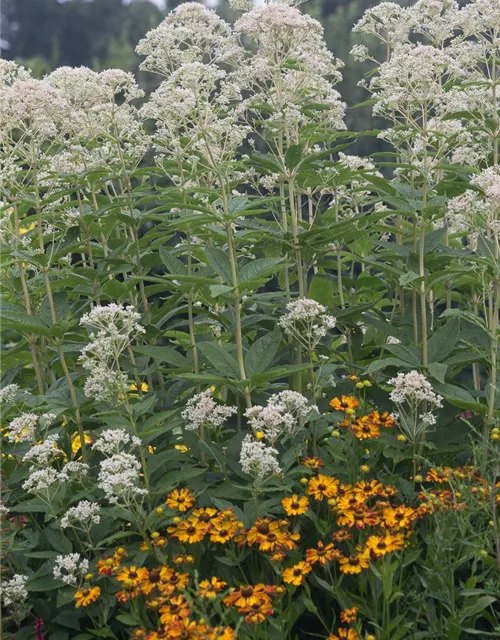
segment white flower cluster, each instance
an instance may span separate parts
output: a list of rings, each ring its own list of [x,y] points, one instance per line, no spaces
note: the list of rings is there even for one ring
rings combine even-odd
[[[61,580],[64,584],[74,586],[78,585],[78,577],[87,574],[89,567],[89,562],[86,558],[81,559],[80,553],[72,553],[70,554],[57,556],[55,562],[53,569],[53,575],[56,580]]]
[[[145,332],[144,327],[139,324],[140,314],[134,311],[133,307],[113,303],[106,306],[98,306],[94,308],[80,319],[80,324],[89,326],[98,329],[98,334],[90,333],[91,342],[85,346],[79,359],[83,367],[90,371],[90,375],[85,383],[85,394],[99,401],[112,401],[127,391],[127,377],[119,368],[119,360],[121,355],[131,344],[136,337]]]
[[[245,414],[254,433],[262,433],[264,438],[272,445],[280,438],[295,435],[303,425],[303,421],[315,407],[311,406],[307,398],[298,392],[286,390],[269,398],[265,407],[257,405],[246,410]]]
[[[334,328],[336,324],[336,320],[333,316],[326,314],[326,307],[311,299],[302,298],[295,301],[288,303],[286,307],[286,314],[280,318],[278,322],[279,326],[289,335],[295,339],[310,351],[314,349],[321,339],[325,337],[328,331]]]
[[[66,480],[68,476],[64,475],[52,468],[37,469],[34,467],[30,467],[30,474],[22,486],[23,490],[29,493],[46,493],[56,483],[60,480]]]
[[[140,447],[142,443],[138,437],[131,435],[123,429],[108,429],[101,433],[92,446],[92,449],[99,451],[108,456],[118,453],[130,444],[134,446]]]
[[[120,499],[128,503],[147,494],[147,490],[137,486],[140,478],[141,465],[138,459],[134,456],[128,453],[121,452],[113,455],[100,463],[100,470],[98,476],[98,487],[104,491],[106,499],[112,504],[117,504]]]
[[[253,439],[251,435],[247,434],[243,440],[240,455],[240,462],[243,472],[253,477],[258,482],[262,482],[266,477],[282,473],[277,458],[278,452],[275,448],[268,446],[263,443]]]
[[[35,441],[36,427],[39,417],[37,414],[29,413],[24,413],[11,421],[8,426],[8,438],[10,442],[22,442]]]
[[[407,403],[412,404],[426,401],[438,408],[442,408],[442,397],[434,392],[430,383],[424,375],[414,370],[407,373],[399,373],[396,377],[389,380],[387,383],[395,387],[390,394],[390,398],[395,404]]]
[[[16,384],[9,384],[0,389],[0,404],[4,403],[7,404],[11,404],[16,401],[16,397],[19,392],[19,386]]]
[[[28,580],[28,576],[20,574],[16,574],[9,580],[3,580],[0,585],[0,592],[4,601],[4,605],[8,607],[22,602],[26,600],[28,596],[28,592],[26,586]]]
[[[215,402],[212,396],[212,391],[208,388],[207,390],[190,398],[186,404],[186,406],[181,415],[185,422],[185,426],[186,430],[193,431],[199,430],[201,426],[205,426],[213,428],[220,428],[228,418],[237,412],[237,407],[233,406],[220,405]]]
[[[49,435],[43,443],[35,445],[23,456],[22,461],[25,462],[34,462],[40,465],[46,465],[54,459],[63,453],[58,447],[56,443],[57,443],[59,436],[56,434],[53,435]]]
[[[100,520],[100,504],[86,500],[78,502],[76,506],[69,508],[61,519],[60,527],[66,528],[76,521],[82,523],[85,528],[89,528],[94,524],[99,524]]]

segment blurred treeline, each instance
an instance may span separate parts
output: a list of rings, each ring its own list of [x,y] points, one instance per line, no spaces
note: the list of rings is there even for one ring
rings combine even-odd
[[[35,76],[40,77],[60,65],[87,66],[96,70],[114,67],[135,72],[141,85],[146,89],[152,89],[159,80],[151,74],[137,71],[140,60],[134,51],[137,43],[147,31],[160,23],[166,13],[185,0],[168,0],[166,9],[162,10],[150,0],[25,0],[1,0],[1,33],[2,57],[12,59],[31,68]],[[348,105],[347,126],[359,130],[375,125],[368,122],[369,109],[353,110],[354,105],[366,99],[368,95],[356,85],[367,69],[352,60],[348,54],[353,44],[363,42],[363,37],[351,33],[352,27],[367,9],[377,4],[379,0],[309,0],[302,8],[323,23],[327,44],[335,55],[345,62],[343,83],[338,87]],[[216,10],[224,18],[233,23],[239,14],[229,8],[228,0],[219,0]]]

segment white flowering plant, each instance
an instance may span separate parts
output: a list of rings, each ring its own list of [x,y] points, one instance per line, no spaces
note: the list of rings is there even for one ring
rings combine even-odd
[[[413,4],[377,3],[353,28],[360,39],[351,56],[371,68],[362,84],[381,130],[354,132],[345,127],[346,106],[339,91],[343,64],[325,45],[322,26],[298,0],[231,1],[238,16],[232,25],[200,2],[182,2],[138,43],[142,71],[154,74],[158,85],[148,96],[129,71],[61,67],[41,79],[13,61],[0,60],[1,423],[2,635],[21,640],[128,640],[291,640],[314,637],[332,640],[499,637],[500,509],[500,162],[500,14],[496,0],[419,0]],[[377,136],[384,152],[362,156],[359,139]]]

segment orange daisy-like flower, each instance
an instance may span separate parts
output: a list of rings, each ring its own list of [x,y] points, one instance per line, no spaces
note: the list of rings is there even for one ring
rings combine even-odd
[[[123,583],[127,588],[132,588],[140,586],[143,582],[147,581],[149,577],[149,571],[145,568],[138,568],[135,566],[131,566],[129,567],[125,567],[119,571],[116,577],[118,581]]]
[[[453,470],[448,467],[439,467],[435,468],[430,468],[425,478],[427,482],[432,482],[443,483],[448,482],[453,475]]]
[[[356,622],[357,619],[358,609],[355,605],[351,608],[347,608],[342,611],[340,615],[340,618],[342,622],[346,624],[350,624]]]
[[[299,497],[297,494],[293,494],[291,497],[287,497],[282,500],[282,504],[285,511],[288,516],[295,516],[304,514],[308,509],[309,505],[309,501],[307,497],[303,496]]]
[[[344,542],[349,540],[353,537],[352,536],[351,532],[347,529],[339,529],[333,533],[332,537],[334,541],[339,543]]]
[[[207,636],[207,640],[237,640],[234,631],[229,627],[214,627],[211,631],[211,635]]]
[[[341,555],[339,550],[335,549],[334,545],[331,542],[326,545],[321,541],[317,543],[317,548],[306,549],[306,561],[312,565],[318,563],[322,566],[324,566],[335,558],[340,559]]]
[[[147,595],[151,593],[155,588],[159,588],[163,582],[167,581],[170,575],[170,571],[169,567],[165,566],[161,566],[150,570],[147,578],[142,582],[140,586],[141,592]]]
[[[390,529],[394,529],[409,528],[415,519],[416,515],[415,510],[411,508],[403,506],[398,507],[387,507],[383,512],[383,521],[385,526]]]
[[[353,423],[351,427],[355,437],[361,440],[380,437],[380,431],[379,427],[376,423],[371,420],[369,416],[364,416],[361,418],[357,418]]]
[[[344,628],[338,628],[338,635],[332,634],[329,635],[327,640],[359,640],[359,635],[356,630],[352,629]]]
[[[329,404],[335,411],[344,412],[347,410],[355,410],[359,406],[359,402],[356,397],[352,396],[348,396],[342,395],[341,398],[336,397],[331,400]]]
[[[168,602],[159,609],[160,617],[160,622],[163,624],[167,624],[178,621],[179,619],[188,617],[191,611],[187,602],[182,595],[175,595],[170,598]]]
[[[200,596],[205,598],[212,599],[216,597],[228,584],[216,576],[212,576],[209,580],[203,580],[199,585],[198,591]]]
[[[174,569],[167,567],[166,573],[162,576],[162,580],[158,587],[161,594],[167,597],[177,589],[181,590],[185,589],[189,580],[189,573],[180,573]]]
[[[335,478],[321,474],[318,474],[317,476],[310,479],[306,491],[310,495],[317,501],[326,500],[336,497],[338,491],[339,481]]]
[[[349,574],[358,574],[369,567],[370,563],[370,551],[366,549],[365,551],[347,556],[340,559],[340,566],[339,568],[342,573]]]
[[[216,509],[208,507],[206,508],[198,508],[193,510],[191,514],[191,518],[196,518],[202,523],[208,526],[218,515],[220,513]]]
[[[301,465],[305,466],[312,470],[316,471],[324,467],[324,463],[320,458],[316,457],[306,457],[301,460]]]
[[[357,483],[353,490],[356,494],[357,493],[366,498],[377,495],[384,495],[384,487],[378,480],[372,480],[368,482],[362,481]]]
[[[210,537],[210,541],[222,544],[224,544],[233,538],[236,534],[239,528],[239,524],[232,514],[229,514],[212,520],[209,531]]]
[[[337,524],[340,526],[354,527],[358,529],[362,529],[379,524],[380,518],[374,511],[368,508],[363,503],[353,510],[348,510],[339,514],[337,520]]]
[[[271,615],[273,612],[273,608],[269,604],[266,603],[262,604],[255,604],[250,606],[243,609],[239,609],[239,613],[244,613],[248,610],[245,616],[245,622],[249,624],[256,624],[264,622],[267,616]]]
[[[287,520],[283,520],[273,521],[268,518],[259,518],[254,524],[246,533],[246,543],[250,546],[257,545],[260,550],[273,554],[285,550],[291,550],[297,547],[296,540],[300,540],[300,534],[296,533],[291,533],[287,530],[289,524]]]
[[[195,503],[195,499],[189,489],[175,489],[167,496],[166,503],[169,508],[177,510],[184,512],[188,511]]]
[[[378,411],[374,411],[372,415],[375,417],[381,427],[387,428],[391,428],[395,427],[396,422],[392,415],[388,412],[379,413]]]
[[[267,592],[266,586],[262,583],[255,585],[242,585],[238,590],[234,590],[229,594],[223,598],[223,603],[227,606],[233,606],[242,609],[256,605],[271,605],[271,599]]]
[[[370,550],[372,555],[376,558],[378,558],[397,550],[403,548],[405,542],[402,534],[393,535],[389,534],[385,536],[370,536],[366,543],[366,547]]]
[[[99,598],[101,591],[100,587],[94,586],[89,588],[76,591],[74,596],[76,609],[77,608],[90,606],[93,603]]]
[[[190,518],[175,525],[168,527],[167,530],[171,535],[171,537],[176,538],[183,543],[194,544],[202,541],[207,531],[207,526],[197,520],[190,517]]]
[[[306,575],[312,571],[312,567],[310,563],[306,561],[301,561],[291,567],[286,569],[282,572],[282,577],[284,582],[290,584],[297,586],[301,585],[305,581]]]

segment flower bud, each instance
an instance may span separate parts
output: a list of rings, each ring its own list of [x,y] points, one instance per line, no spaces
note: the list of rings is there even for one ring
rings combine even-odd
[[[500,434],[500,429],[496,427],[492,429],[492,434]]]
[[[398,434],[397,436],[397,440],[401,442],[405,442],[407,441],[407,437],[403,434]]]
[[[419,474],[417,475],[415,475],[414,480],[415,482],[420,483],[423,481],[423,476]]]
[[[175,524],[179,524],[181,522],[181,518],[179,517],[174,517],[172,521]]]
[[[93,578],[93,574],[91,573],[87,573],[84,577],[85,580],[89,581]]]
[[[303,485],[304,485],[308,484],[309,480],[306,478],[304,477],[300,479],[300,483]]]
[[[258,440],[260,440],[264,439],[265,435],[262,431],[257,431],[255,435]]]
[[[160,537],[160,533],[156,531],[152,533],[151,536],[152,539],[158,539]]]
[[[357,382],[355,386],[359,389],[363,389],[364,387],[364,383],[360,381],[361,382]]]
[[[500,440],[500,434],[496,433],[492,433],[491,438],[491,440],[498,441],[496,440]]]
[[[157,507],[156,510],[156,514],[160,516],[163,514],[161,513],[165,513],[165,509],[162,507]]]
[[[364,382],[363,380],[363,385],[368,388],[372,386],[372,384],[369,380],[365,380]]]
[[[480,550],[479,555],[483,558],[489,557],[487,556],[489,555],[488,553],[485,549],[481,549],[483,550]]]
[[[368,473],[370,471],[370,467],[368,465],[364,464],[360,466],[360,471],[363,473]]]
[[[331,437],[335,438],[339,438],[341,435],[340,431],[338,429],[334,429],[331,433]]]

